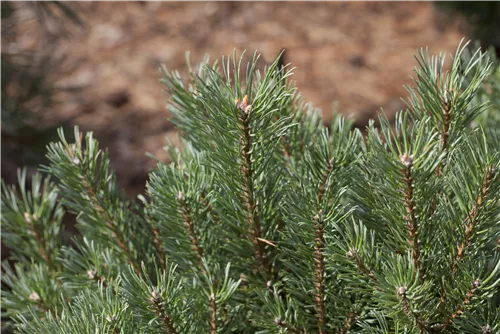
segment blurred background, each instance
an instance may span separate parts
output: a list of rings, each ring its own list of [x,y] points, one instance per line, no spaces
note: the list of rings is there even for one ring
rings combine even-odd
[[[445,3],[417,2],[142,2],[2,2],[1,77],[2,100],[1,143],[1,176],[8,183],[16,182],[16,168],[26,166],[33,172],[45,159],[45,145],[56,138],[56,128],[62,126],[71,133],[73,125],[79,125],[83,131],[93,131],[103,147],[107,147],[120,184],[132,196],[142,193],[149,169],[156,163],[144,153],[149,152],[164,160],[168,158],[162,148],[166,144],[165,137],[175,139],[176,135],[165,109],[168,99],[158,81],[160,63],[186,74],[185,52],[190,51],[193,65],[208,54],[215,60],[236,50],[260,51],[263,57],[262,66],[271,62],[282,49],[286,49],[285,60],[297,67],[293,79],[306,100],[323,109],[328,123],[334,100],[338,102],[338,111],[355,118],[357,126],[362,127],[383,108],[390,116],[405,106],[399,98],[407,96],[403,85],[412,83],[410,76],[415,65],[413,56],[419,48],[428,46],[432,53],[453,53],[462,38],[481,40],[482,45],[499,47],[499,6],[497,2],[451,2]]]

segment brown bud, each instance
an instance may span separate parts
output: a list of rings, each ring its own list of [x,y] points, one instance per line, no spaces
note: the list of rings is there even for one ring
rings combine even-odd
[[[408,288],[405,286],[401,286],[403,287],[399,287],[397,290],[398,295],[403,296],[405,296],[407,291],[408,291]]]
[[[157,299],[159,298],[159,294],[156,288],[155,287],[151,293],[152,297],[152,298],[156,300]]]
[[[40,302],[41,300],[41,298],[37,292],[33,292],[29,295],[29,299],[35,302]]]
[[[89,270],[88,269],[87,274],[90,280],[91,279],[95,279],[97,272],[94,270]]]
[[[357,255],[357,249],[353,248],[352,248],[345,254],[350,258],[355,258]]]
[[[476,279],[473,284],[474,288],[476,288],[476,289],[480,287],[481,285],[481,281],[480,279]]]
[[[250,113],[251,109],[252,106],[249,104],[249,100],[248,95],[245,95],[242,101],[241,101],[238,99],[236,99],[237,107],[243,112],[248,115]]]
[[[482,327],[481,329],[481,333],[484,334],[490,334],[492,333],[492,329],[490,325],[489,324],[487,325]]]
[[[29,213],[27,212],[24,213],[24,218],[27,223],[30,224],[32,223],[31,217]]]
[[[406,168],[411,168],[413,165],[414,159],[413,155],[407,156],[409,155],[405,154],[400,156],[400,160]]]
[[[177,194],[177,198],[179,201],[183,201],[184,200],[184,196],[182,192],[183,191],[179,191],[178,196]]]

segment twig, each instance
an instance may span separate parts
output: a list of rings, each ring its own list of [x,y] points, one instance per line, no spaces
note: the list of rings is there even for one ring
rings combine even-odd
[[[207,207],[208,210],[212,216],[215,222],[219,223],[220,222],[220,218],[215,211],[212,205],[208,200],[206,197],[205,193],[202,193],[201,196],[201,201],[205,207]]]
[[[379,283],[378,280],[373,272],[367,268],[362,259],[360,258],[356,249],[352,249],[347,252],[347,256],[352,259],[353,259],[360,273],[367,277],[368,278],[378,286]]]
[[[217,332],[217,322],[216,324],[217,316],[217,307],[215,298],[214,294],[211,294],[209,298],[210,314],[210,321],[211,334],[216,334]]]
[[[154,243],[157,249],[161,268],[164,270],[166,269],[166,265],[165,260],[166,256],[164,251],[163,246],[158,228],[155,226],[153,226],[152,229],[154,236]]]
[[[464,225],[466,225],[464,241],[459,245],[457,251],[456,260],[453,266],[453,272],[455,273],[458,268],[458,263],[464,256],[466,248],[469,246],[471,238],[473,234],[475,229],[480,223],[477,219],[486,199],[490,187],[492,182],[495,175],[495,168],[491,166],[486,172],[485,178],[482,186],[481,191],[473,207],[463,222]],[[469,221],[469,224],[466,222]]]
[[[352,326],[353,324],[356,320],[356,313],[354,312],[349,312],[347,315],[347,317],[343,327],[337,331],[337,334],[347,334],[347,333]]]
[[[441,139],[442,147],[442,152],[445,153],[448,147],[449,141],[449,130],[451,122],[451,103],[445,99],[444,103],[443,116],[444,119],[443,124],[443,131]],[[445,166],[446,162],[444,159],[439,165],[437,168],[436,173],[439,177],[440,176],[442,175],[442,171]]]
[[[326,325],[326,310],[324,298],[325,292],[324,282],[325,278],[325,270],[324,249],[325,245],[323,219],[322,220],[323,213],[320,208],[324,199],[324,196],[327,182],[333,168],[334,159],[333,158],[329,160],[327,168],[323,176],[320,184],[316,202],[316,209],[318,210],[318,214],[314,216],[315,242],[314,250],[315,272],[315,279],[314,283],[316,290],[315,298],[317,317],[317,322],[319,334],[324,334]]]
[[[316,305],[318,328],[318,333],[321,334],[327,333],[325,332],[326,318],[326,312],[324,298],[324,293],[325,265],[323,253],[324,249],[324,232],[322,222],[317,214],[314,218],[315,222],[315,228],[316,234],[314,250],[315,272],[315,280],[314,284],[316,289],[315,299]]]
[[[279,317],[275,318],[275,322],[278,326],[283,328],[287,330],[288,332],[293,333],[304,333],[292,325],[284,321],[282,321]]]
[[[414,198],[414,184],[412,172],[413,162],[413,156],[409,156],[405,154],[400,157],[400,159],[404,166],[402,170],[404,184],[405,182],[404,196],[407,213],[406,219],[409,232],[409,237],[410,247],[412,251],[412,256],[415,268],[419,273],[422,278],[424,274],[424,271],[421,265],[420,256],[421,258],[419,238],[418,222],[416,216],[416,206]]]
[[[108,287],[109,286],[105,277],[99,275],[96,270],[88,270],[87,272],[88,278],[95,281],[95,282],[99,282],[102,284],[103,288],[107,289]],[[112,291],[113,295],[116,295],[116,291],[114,287],[112,287]]]
[[[32,218],[28,212],[24,212],[24,218],[33,235],[40,246],[39,249],[40,254],[42,258],[47,264],[52,271],[56,271],[56,267],[47,249],[47,245],[44,237],[40,234],[38,230],[35,226],[32,220]],[[34,216],[33,219],[35,219]]]
[[[148,300],[154,305],[155,310],[162,322],[162,326],[167,330],[169,334],[178,334],[178,333],[174,326],[171,318],[166,312],[163,306],[164,302],[159,294],[155,288],[152,293],[152,297]]]
[[[473,283],[471,287],[468,291],[464,299],[460,305],[458,307],[443,324],[439,327],[434,329],[434,331],[442,331],[444,330],[452,324],[454,320],[459,318],[464,313],[464,309],[472,300],[476,292],[480,287],[482,282],[478,279],[476,279]]]
[[[402,298],[403,309],[406,315],[410,317],[413,322],[414,320],[416,324],[422,334],[427,332],[427,327],[428,327],[421,318],[414,313],[411,307],[409,299],[407,297],[406,293],[408,289],[407,287],[399,287],[397,291],[398,295]]]
[[[244,200],[247,211],[247,217],[249,226],[250,238],[255,250],[256,259],[261,268],[263,268],[269,278],[271,275],[271,269],[264,255],[264,246],[259,240],[262,236],[262,230],[259,217],[255,203],[254,194],[253,174],[251,153],[252,145],[252,139],[250,125],[250,118],[251,106],[248,100],[248,96],[245,96],[241,102],[237,99],[238,107],[240,114],[239,118],[243,128],[243,135],[241,138],[242,173],[243,177]]]
[[[105,222],[106,226],[110,229],[112,236],[115,240],[119,248],[123,250],[129,261],[132,265],[136,274],[140,275],[141,273],[140,269],[138,264],[134,258],[129,248],[126,246],[125,241],[118,229],[115,222],[113,221],[108,213],[100,204],[97,198],[95,191],[88,180],[84,178],[84,186],[89,194],[93,205],[96,210],[101,214]]]
[[[208,275],[208,271],[203,260],[203,248],[200,246],[199,241],[194,228],[194,224],[191,218],[190,213],[190,209],[182,192],[179,192],[177,198],[179,205],[181,213],[182,213],[191,243],[199,261],[201,267],[204,273]]]

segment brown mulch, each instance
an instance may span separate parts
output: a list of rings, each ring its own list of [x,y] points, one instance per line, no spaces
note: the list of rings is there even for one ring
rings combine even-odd
[[[149,170],[156,163],[144,154],[150,152],[164,160],[168,158],[162,148],[165,144],[164,137],[176,138],[164,106],[168,99],[158,81],[160,74],[158,70],[161,63],[186,74],[185,51],[190,51],[192,63],[197,63],[207,52],[213,60],[237,50],[259,50],[268,64],[285,47],[287,61],[297,67],[293,78],[305,99],[322,108],[328,121],[333,101],[339,101],[339,112],[356,118],[361,127],[382,108],[390,115],[404,107],[399,97],[407,96],[403,85],[412,83],[410,77],[415,63],[413,56],[419,48],[428,46],[432,53],[453,53],[466,30],[461,20],[452,18],[437,10],[432,2],[152,2],[76,2],[75,6],[86,24],[83,29],[70,27],[71,35],[58,36],[58,30],[48,26],[50,38],[41,38],[46,33],[26,10],[19,10],[19,19],[23,20],[22,31],[14,41],[9,41],[9,46],[16,50],[32,50],[57,54],[63,59],[50,78],[58,90],[55,105],[44,112],[40,124],[44,126],[63,123],[78,124],[84,130],[94,131],[102,146],[107,147],[121,183],[132,195],[142,191]],[[2,177],[10,172],[2,170]]]

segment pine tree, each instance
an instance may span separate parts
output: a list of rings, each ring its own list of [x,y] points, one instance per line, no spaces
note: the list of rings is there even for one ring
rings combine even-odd
[[[2,310],[16,333],[432,333],[500,333],[500,176],[500,71],[494,56],[480,50],[470,53],[466,43],[460,45],[448,70],[444,55],[430,56],[426,49],[418,53],[414,83],[408,90],[407,109],[398,113],[392,123],[383,113],[362,132],[352,127],[353,123],[336,114],[330,127],[324,127],[320,112],[302,99],[288,79],[294,70],[276,61],[262,73],[256,69],[258,55],[245,67],[236,56],[211,64],[207,58],[191,73],[188,82],[164,68],[163,83],[171,97],[170,110],[183,138],[182,148],[168,147],[172,163],[160,163],[150,175],[145,195],[132,202],[120,190],[105,150],[101,150],[90,132],[84,136],[76,127],[73,140],[67,140],[61,129],[59,141],[48,146],[48,163],[28,186],[25,172],[20,172],[18,187],[2,185],[2,239],[13,252],[11,261],[3,263]],[[64,242],[62,219],[65,212],[75,213],[80,234],[70,243]]]

